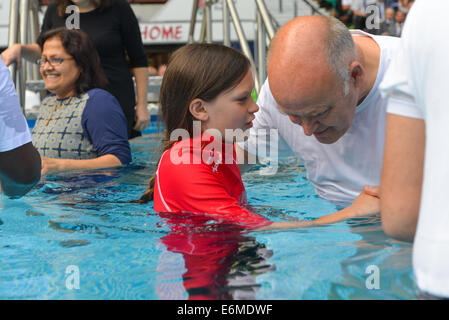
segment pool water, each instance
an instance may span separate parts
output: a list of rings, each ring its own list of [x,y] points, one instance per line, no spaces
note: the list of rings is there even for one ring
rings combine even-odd
[[[0,299],[415,299],[417,295],[411,264],[411,245],[387,238],[382,231],[379,219],[358,219],[323,227],[288,231],[242,232],[231,225],[200,219],[196,216],[187,214],[179,215],[155,214],[151,203],[144,205],[127,202],[138,198],[145,189],[157,163],[160,140],[157,126],[153,125],[143,136],[132,141],[133,163],[126,167],[112,169],[67,173],[44,177],[38,185],[22,199],[12,200],[0,195]],[[312,219],[336,211],[335,206],[315,195],[313,188],[306,179],[304,169],[293,157],[282,161],[277,174],[273,176],[260,175],[265,166],[259,165],[243,175],[249,202],[254,210],[265,217],[277,221],[287,221],[293,219]]]

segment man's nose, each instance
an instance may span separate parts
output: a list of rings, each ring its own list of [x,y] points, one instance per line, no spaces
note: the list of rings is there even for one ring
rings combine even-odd
[[[301,125],[303,128],[304,134],[308,136],[311,136],[315,131],[318,127],[319,125],[318,121],[312,120],[310,120],[304,119]]]
[[[290,115],[289,117],[292,122],[301,125],[303,128],[304,134],[308,135],[306,136],[311,136],[319,126],[319,122],[313,119],[311,119],[304,117],[296,116],[292,116]]]

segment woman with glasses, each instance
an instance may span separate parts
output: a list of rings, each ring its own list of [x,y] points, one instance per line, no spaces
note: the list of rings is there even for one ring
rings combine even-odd
[[[127,135],[127,125],[125,117],[117,100],[109,93],[101,88],[107,84],[107,80],[102,70],[98,55],[90,38],[83,31],[58,28],[43,33],[37,40],[42,52],[41,58],[37,61],[46,87],[50,94],[43,99],[37,120],[32,132],[33,143],[40,153],[42,160],[42,174],[47,173],[79,169],[92,169],[118,166],[131,162],[131,155]]]
[[[87,33],[92,40],[99,55],[103,70],[108,80],[107,90],[119,101],[127,121],[129,139],[140,135],[140,131],[144,130],[150,123],[150,115],[147,108],[148,62],[143,46],[139,27],[137,19],[129,4],[124,0],[55,0],[49,4],[45,13],[42,25],[42,32],[65,26],[67,22],[73,22],[74,4],[79,8],[79,26],[75,27]],[[1,53],[3,60],[7,66],[14,62],[20,67],[21,57],[33,62],[41,56],[40,47],[36,44],[15,44]],[[135,76],[136,86],[135,91],[132,76]]]

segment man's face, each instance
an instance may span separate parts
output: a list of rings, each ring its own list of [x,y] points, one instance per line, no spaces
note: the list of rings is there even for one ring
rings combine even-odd
[[[398,10],[395,15],[395,21],[398,23],[402,23],[405,19],[405,13],[399,10]]]
[[[280,111],[288,116],[292,122],[302,126],[304,133],[308,136],[313,135],[320,143],[327,144],[332,144],[341,138],[351,126],[358,100],[358,96],[351,87],[348,94],[345,97],[343,87],[342,81],[336,81],[332,90],[328,90],[310,95],[306,93],[303,97],[294,104],[282,104],[282,99],[278,99],[278,106]]]
[[[388,8],[385,10],[385,14],[386,20],[393,20],[394,16],[394,9],[390,8]]]

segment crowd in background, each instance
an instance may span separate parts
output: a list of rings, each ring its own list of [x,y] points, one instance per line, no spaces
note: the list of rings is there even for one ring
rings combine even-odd
[[[331,9],[334,16],[338,18],[350,28],[360,29],[372,34],[379,35],[386,35],[400,37],[407,14],[415,0],[318,0],[321,7]]]

